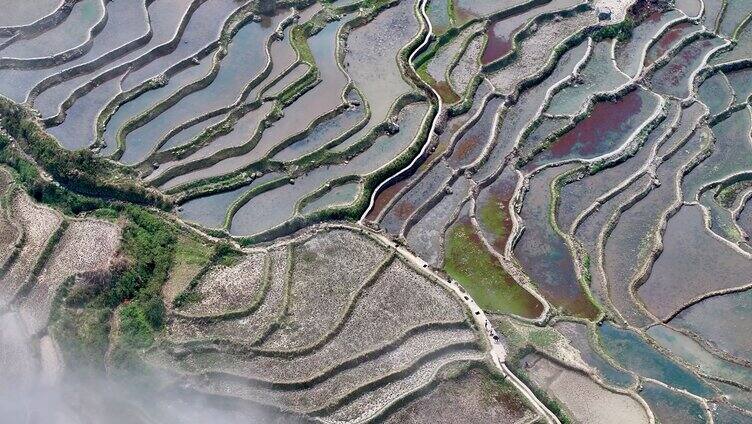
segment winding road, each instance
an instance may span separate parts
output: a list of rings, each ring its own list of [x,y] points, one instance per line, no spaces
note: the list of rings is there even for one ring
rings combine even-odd
[[[499,371],[527,400],[534,410],[550,424],[560,424],[559,420],[535,395],[505,364],[506,351],[502,343],[494,339],[496,332],[483,311],[458,283],[448,281],[432,270],[426,262],[402,246],[396,245],[388,238],[382,234],[372,231],[366,225],[360,225],[383,244],[393,247],[398,254],[418,268],[423,270],[446,288],[455,293],[470,311],[477,327],[483,330],[490,347],[489,353],[493,363]],[[359,222],[361,224],[374,206],[376,197],[382,188],[413,167],[424,154],[433,139],[436,135],[435,131],[445,107],[440,95],[429,85],[430,90],[438,103],[437,111],[433,118],[427,138],[420,152],[407,166],[383,181],[377,186],[371,195],[370,201]],[[433,36],[433,28],[426,12],[426,6],[429,0],[420,0],[419,10],[423,23],[422,27],[427,29],[424,40],[409,56],[408,63],[417,74],[413,62],[418,53],[431,43]]]
[[[506,351],[502,343],[494,339],[495,331],[491,323],[487,318],[484,312],[473,299],[458,283],[447,280],[437,273],[422,259],[415,255],[403,246],[396,244],[383,234],[374,232],[366,227],[365,229],[370,235],[381,243],[394,249],[394,251],[407,261],[427,274],[447,289],[453,292],[464,304],[466,308],[470,310],[476,325],[479,329],[485,329],[483,333],[487,340],[490,347],[489,353],[493,363],[501,374],[525,397],[534,410],[550,424],[560,424],[559,420],[535,395],[505,364]]]

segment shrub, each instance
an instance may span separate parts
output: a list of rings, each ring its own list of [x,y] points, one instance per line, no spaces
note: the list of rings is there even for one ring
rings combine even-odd
[[[202,298],[201,294],[199,292],[191,291],[185,291],[176,296],[173,302],[173,307],[179,308],[188,304],[200,302]]]
[[[63,352],[70,360],[66,360],[67,366],[75,366],[101,368],[109,341],[109,320],[112,312],[108,309],[90,306],[80,310],[62,309],[51,327],[56,339],[60,344]]]
[[[137,348],[145,348],[150,346],[154,340],[154,336],[153,331],[145,312],[143,309],[134,304],[128,304],[121,309],[120,314],[120,326],[121,342],[126,346]]]
[[[241,252],[236,249],[229,243],[225,242],[220,242],[216,247],[213,256],[210,261],[210,263],[215,263],[222,266],[231,266],[237,263],[239,259],[243,256],[242,252]]]
[[[113,287],[109,292],[107,298],[107,303],[111,308],[138,295],[143,301],[160,295],[161,285],[167,279],[168,273],[173,261],[174,247],[176,240],[174,228],[153,213],[134,206],[127,206],[125,212],[130,221],[123,232],[123,249],[127,257],[133,261],[133,265],[116,277]]]
[[[607,39],[616,39],[621,42],[628,41],[632,36],[632,32],[636,25],[634,20],[628,17],[627,17],[622,22],[615,24],[602,27],[595,31],[592,35],[593,40],[597,42]]]

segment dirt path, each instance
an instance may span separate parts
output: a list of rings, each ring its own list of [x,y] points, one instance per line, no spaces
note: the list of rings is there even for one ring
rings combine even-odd
[[[455,293],[458,297],[470,311],[477,327],[484,329],[484,334],[491,348],[489,353],[493,363],[501,374],[523,395],[538,414],[546,419],[549,424],[561,424],[558,419],[534,394],[520,379],[511,372],[505,363],[506,351],[502,343],[494,339],[496,333],[492,325],[481,308],[476,303],[471,296],[464,291],[458,283],[445,280],[442,276],[433,271],[427,263],[404,247],[397,245],[384,235],[368,230],[371,236],[377,239],[382,243],[392,247],[403,258],[432,277],[443,286]]]
[[[482,310],[469,295],[458,284],[447,281],[431,270],[426,262],[413,254],[402,246],[395,246],[393,242],[382,234],[374,233],[369,229],[368,231],[376,238],[386,245],[393,246],[398,254],[418,268],[422,269],[449,290],[453,291],[471,312],[476,325],[484,330],[484,334],[491,348],[489,353],[495,366],[508,380],[528,401],[538,414],[543,417],[550,424],[561,424],[558,419],[533,393],[530,389],[511,372],[505,364],[506,351],[503,345],[495,339],[496,333],[492,325]],[[420,152],[410,164],[378,185],[372,194],[369,205],[361,217],[360,224],[370,212],[375,202],[376,197],[381,188],[414,166],[417,161],[422,157],[435,134],[435,129],[443,112],[444,105],[440,95],[430,86],[429,87],[438,102],[438,108],[431,125],[426,142]],[[427,32],[423,42],[411,54],[408,60],[410,67],[416,55],[432,42],[432,25],[426,13],[426,5],[428,0],[420,0],[419,10]]]

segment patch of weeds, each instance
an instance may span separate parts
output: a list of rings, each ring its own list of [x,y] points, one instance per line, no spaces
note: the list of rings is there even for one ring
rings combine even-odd
[[[152,322],[149,318],[145,309],[138,307],[134,302],[123,307],[119,312],[120,326],[120,342],[130,347],[137,348],[145,348],[150,346],[154,340],[154,334]]]
[[[308,23],[306,24],[300,25],[293,27],[290,34],[292,46],[298,54],[301,61],[305,62],[312,66],[315,66],[315,60],[307,40],[309,36],[309,32],[312,26],[312,25]]]
[[[497,260],[485,247],[470,223],[461,222],[451,227],[447,234],[445,270],[451,277],[459,282],[470,293],[481,308],[493,311],[512,313],[528,317],[539,315],[540,304],[535,298],[516,283]]]
[[[244,254],[228,243],[224,242],[217,245],[211,261],[212,262],[217,265],[226,267],[230,267],[235,265],[243,258]]]
[[[99,208],[93,211],[92,214],[95,218],[113,221],[118,219],[120,215],[119,211],[109,207],[102,207],[104,208]]]
[[[508,228],[510,225],[509,219],[506,212],[503,208],[498,207],[498,203],[494,202],[486,202],[479,210],[478,217],[485,227],[489,229],[498,240],[505,240],[508,236]]]
[[[364,0],[360,3],[360,7],[364,9],[372,9],[379,8],[391,2],[393,0]]]
[[[211,258],[211,247],[203,243],[195,237],[184,237],[182,236],[178,238],[178,242],[175,246],[174,256],[174,260],[176,264],[180,263],[188,265],[201,266],[207,263]]]
[[[450,104],[455,103],[461,99],[459,95],[456,94],[449,84],[445,81],[437,81],[428,73],[427,68],[428,61],[421,66],[421,67],[416,70],[420,78],[434,89],[441,97],[444,102]]]
[[[299,248],[295,253],[295,258],[297,262],[304,264],[314,264],[318,256],[314,251],[304,248]]]
[[[752,187],[752,180],[743,180],[727,185],[723,186],[718,190],[714,196],[716,201],[722,206],[726,208],[731,208],[741,193]]]
[[[548,329],[535,329],[529,332],[529,339],[532,344],[538,347],[549,348],[555,344],[559,339],[556,333]]]
[[[585,255],[583,259],[582,266],[582,277],[584,281],[585,284],[589,286],[591,284],[592,280],[592,275],[590,270],[591,260],[590,256],[589,255]]]
[[[109,343],[109,338],[111,309],[102,307],[91,306],[81,309],[60,308],[49,331],[54,335],[55,340],[59,343],[67,364],[84,368],[100,369],[103,367],[105,354]]]
[[[203,297],[200,292],[192,291],[185,291],[176,296],[173,302],[173,307],[178,308],[188,305],[188,304],[197,303],[201,301]]]
[[[625,42],[632,38],[632,32],[636,25],[635,21],[627,16],[622,22],[602,27],[596,30],[592,35],[593,40],[596,42],[602,41],[608,39],[616,39],[620,42]]]

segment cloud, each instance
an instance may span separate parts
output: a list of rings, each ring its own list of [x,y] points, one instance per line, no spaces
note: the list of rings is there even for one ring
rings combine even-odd
[[[49,337],[39,338],[29,337],[17,312],[11,312],[0,314],[0,422],[16,424],[164,424],[221,424],[284,423],[301,422],[299,417],[283,416],[276,412],[249,402],[201,394],[183,388],[161,375],[131,375],[118,373],[117,379],[112,378],[102,371],[95,371],[70,364],[64,370],[54,362],[60,360],[59,353],[49,351],[55,348]]]

